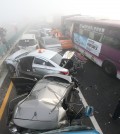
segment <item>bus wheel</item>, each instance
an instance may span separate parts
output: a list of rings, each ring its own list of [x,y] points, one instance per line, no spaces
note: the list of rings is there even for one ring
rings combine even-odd
[[[116,68],[114,64],[108,61],[105,61],[103,64],[103,68],[106,73],[111,76],[116,76],[117,73]]]

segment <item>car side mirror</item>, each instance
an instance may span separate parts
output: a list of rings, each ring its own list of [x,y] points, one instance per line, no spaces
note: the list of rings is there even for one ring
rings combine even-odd
[[[85,111],[85,116],[88,117],[92,116],[94,111],[94,108],[91,106],[86,106]]]

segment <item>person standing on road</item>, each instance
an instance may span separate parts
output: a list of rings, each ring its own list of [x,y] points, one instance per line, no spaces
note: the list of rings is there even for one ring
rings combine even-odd
[[[113,115],[112,114],[112,119],[115,120],[117,120],[120,116],[120,98],[116,107]]]

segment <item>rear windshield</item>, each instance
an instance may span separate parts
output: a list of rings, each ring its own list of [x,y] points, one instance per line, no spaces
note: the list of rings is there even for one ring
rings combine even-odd
[[[56,64],[60,65],[62,58],[63,57],[59,54],[57,54],[51,58],[51,61],[55,62]]]
[[[26,33],[30,34],[34,34],[37,38],[39,36],[39,32],[37,31],[30,31]]]
[[[58,40],[53,38],[47,38],[49,39],[45,39],[45,45],[49,45],[60,44]]]
[[[19,42],[19,46],[32,46],[36,44],[35,40],[33,39],[27,39],[23,40],[20,40]]]

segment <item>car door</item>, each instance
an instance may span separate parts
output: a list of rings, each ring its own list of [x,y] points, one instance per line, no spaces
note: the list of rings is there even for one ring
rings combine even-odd
[[[30,92],[34,86],[37,82],[37,80],[32,79],[24,77],[12,77],[11,80],[14,85],[16,92],[19,94],[23,93]]]
[[[33,72],[34,76],[38,76],[38,77],[42,76],[43,77],[45,75],[49,74],[58,73],[58,72],[53,64],[46,60],[47,59],[35,58],[33,64]]]
[[[59,69],[58,66],[54,66],[56,65],[51,62],[47,60],[46,61],[45,65],[47,70],[47,74],[58,74],[59,73]]]
[[[33,75],[37,77],[42,77],[47,74],[46,71],[45,60],[44,59],[36,58],[35,58],[33,62],[32,69],[33,67]]]
[[[33,74],[32,65],[34,57],[33,56],[27,56],[29,57],[25,57],[21,59],[20,60],[20,61],[17,68],[18,75],[27,77],[32,78],[33,76]]]

